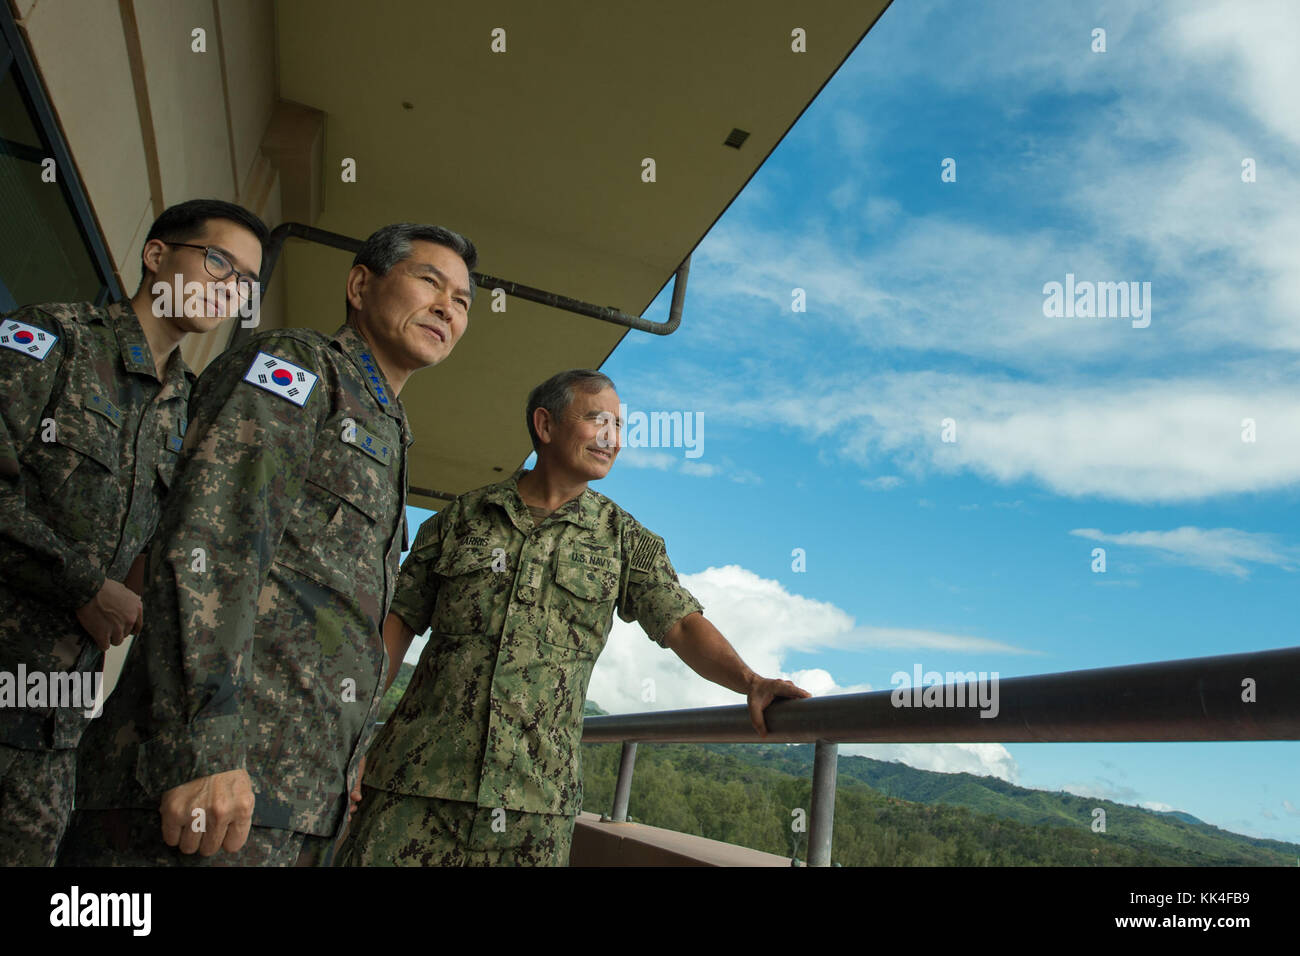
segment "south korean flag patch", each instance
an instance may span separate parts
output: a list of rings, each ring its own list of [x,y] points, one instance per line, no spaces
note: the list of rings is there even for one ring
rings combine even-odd
[[[304,406],[318,380],[318,376],[287,361],[260,351],[245,376],[244,380],[282,397],[300,407]]]
[[[7,320],[0,324],[0,345],[23,353],[39,361],[43,360],[58,339],[58,336],[41,328],[14,320]]]

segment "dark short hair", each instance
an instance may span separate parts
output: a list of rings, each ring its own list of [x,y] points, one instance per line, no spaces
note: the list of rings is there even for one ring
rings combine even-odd
[[[353,260],[353,266],[361,265],[378,275],[387,275],[392,268],[412,255],[412,241],[425,241],[447,247],[462,258],[470,274],[469,289],[472,304],[476,290],[473,274],[478,258],[475,246],[469,239],[449,229],[437,225],[403,222],[385,226],[377,230],[367,238]],[[345,295],[346,313],[351,316],[351,306]]]
[[[540,453],[540,442],[533,423],[534,411],[539,408],[545,408],[552,417],[558,417],[573,401],[575,388],[591,395],[608,388],[615,389],[614,383],[609,377],[598,371],[586,369],[573,369],[558,373],[537,386],[530,393],[527,405],[527,425],[534,450]]]
[[[153,223],[145,239],[145,244],[154,239],[158,239],[164,242],[184,242],[200,236],[205,230],[206,224],[213,219],[222,219],[233,222],[247,229],[256,236],[260,244],[265,247],[270,235],[269,229],[259,217],[241,206],[220,200],[206,199],[196,199],[177,204],[166,209]],[[151,271],[143,264],[143,248],[141,253],[142,279]]]

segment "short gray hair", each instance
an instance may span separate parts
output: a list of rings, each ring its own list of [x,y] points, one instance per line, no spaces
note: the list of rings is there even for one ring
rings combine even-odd
[[[527,426],[534,450],[540,453],[540,442],[533,423],[534,413],[537,408],[545,408],[552,417],[559,417],[573,401],[575,388],[591,395],[608,388],[615,389],[614,383],[609,377],[598,371],[586,369],[572,369],[558,373],[537,386],[530,393],[527,405]]]
[[[451,230],[435,225],[403,222],[384,226],[370,235],[355,256],[352,266],[362,265],[375,274],[386,275],[396,265],[412,255],[412,241],[426,241],[447,247],[462,258],[470,274],[469,291],[472,304],[476,290],[473,274],[478,258],[475,246],[469,239]],[[346,302],[346,313],[351,316],[351,304]]]

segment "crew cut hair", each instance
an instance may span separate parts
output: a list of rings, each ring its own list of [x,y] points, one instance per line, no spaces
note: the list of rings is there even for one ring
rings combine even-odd
[[[403,222],[387,225],[377,230],[367,238],[353,260],[352,266],[362,265],[377,275],[387,275],[392,268],[412,254],[412,241],[425,241],[447,247],[461,257],[470,273],[469,288],[471,305],[477,292],[473,276],[478,260],[477,251],[472,241],[462,235],[444,227],[428,224]],[[350,320],[352,309],[345,296],[346,312]]]
[[[187,242],[202,235],[209,220],[218,219],[231,221],[247,229],[255,235],[264,250],[270,235],[268,227],[258,216],[241,206],[221,200],[209,199],[196,199],[180,203],[167,208],[153,223],[145,239],[145,244],[154,239],[166,242]],[[151,272],[143,264],[143,247],[141,251],[142,284]]]
[[[607,388],[616,389],[613,381],[603,373],[588,369],[572,369],[558,373],[532,389],[528,399],[526,415],[528,429],[534,450],[540,453],[540,441],[533,424],[534,413],[537,408],[545,408],[553,418],[558,418],[573,401],[575,389],[588,394],[595,394]]]

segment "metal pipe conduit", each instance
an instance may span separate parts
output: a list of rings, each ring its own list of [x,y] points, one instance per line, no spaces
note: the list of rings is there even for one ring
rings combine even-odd
[[[632,329],[659,335],[669,335],[680,326],[689,271],[689,255],[676,269],[669,318],[663,322],[655,322],[608,307],[599,306],[566,296],[478,272],[472,274],[477,287],[489,289],[501,288],[509,295]],[[354,253],[360,250],[363,240],[294,222],[285,222],[273,229],[264,250],[262,273],[260,279],[263,290],[267,287],[273,274],[285,240],[294,237]]]
[[[584,718],[583,742],[807,743],[821,741],[841,743],[966,742],[1112,742],[1300,739],[1300,647],[1294,648],[1001,679],[995,684],[997,716],[983,717],[979,706],[894,706],[893,691],[776,701],[764,712],[769,735],[761,739],[752,728],[745,705]]]

